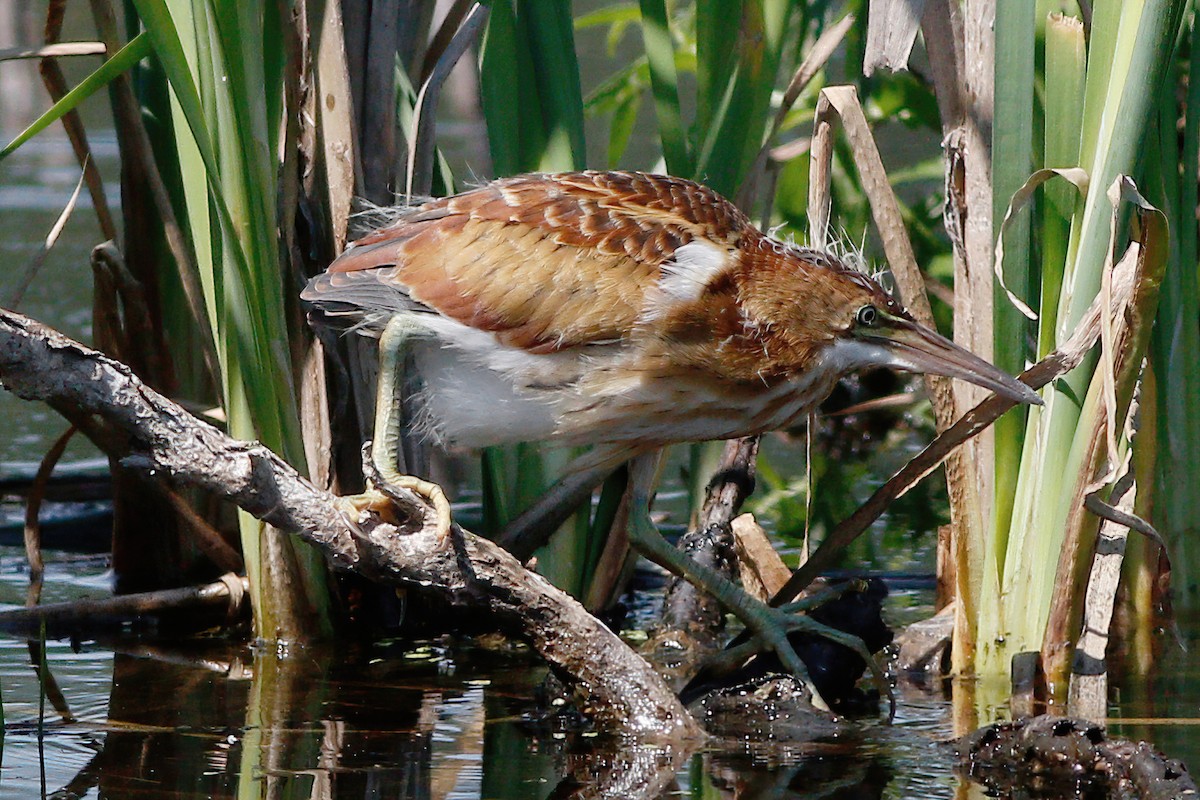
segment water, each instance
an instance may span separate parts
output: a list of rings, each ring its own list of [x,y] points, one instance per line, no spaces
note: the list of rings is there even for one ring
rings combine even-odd
[[[281,654],[217,640],[140,637],[130,630],[105,641],[47,642],[47,663],[69,711],[67,718],[48,701],[42,711],[26,642],[0,638],[0,677],[7,720],[0,771],[0,797],[279,797],[535,798],[564,796],[576,781],[588,782],[597,797],[621,793],[626,797],[725,796],[734,784],[746,790],[740,797],[796,797],[959,798],[965,790],[942,743],[952,736],[948,702],[941,693],[901,684],[895,724],[876,719],[854,720],[843,735],[787,748],[732,745],[683,757],[657,748],[613,748],[598,740],[528,720],[544,670],[525,649],[500,643],[444,639],[414,649],[398,642]],[[1200,691],[1196,670],[1177,649],[1167,649],[1162,674],[1119,710],[1123,717],[1195,714]],[[95,559],[50,565],[48,600],[103,594],[107,587],[103,564]],[[1192,725],[1114,725],[1114,734],[1149,736],[1171,755],[1195,762],[1200,753]],[[15,603],[23,593],[25,577],[19,553],[0,554],[0,599]],[[899,597],[893,613],[909,618],[924,612],[920,595]],[[1197,630],[1185,632],[1194,647]]]
[[[736,746],[683,758],[655,748],[612,750],[601,741],[526,720],[545,670],[522,647],[436,642],[413,651],[397,642],[330,651],[262,652],[222,641],[142,639],[130,632],[103,642],[46,643],[47,662],[71,715],[66,719],[48,703],[40,726],[38,681],[30,668],[26,642],[0,639],[0,676],[7,719],[0,773],[0,797],[179,797],[314,796],[317,787],[327,787],[331,797],[527,798],[556,796],[577,780],[607,780],[609,791],[632,785],[662,788],[651,797],[732,784],[791,786],[795,796],[816,797],[836,785],[858,785],[878,797],[954,798],[957,785],[947,753],[933,744],[950,736],[944,700],[913,689],[902,690],[900,712],[893,726],[873,719],[854,724],[846,735],[785,750],[749,750]],[[54,598],[104,592],[104,576],[100,563],[54,564],[47,589]],[[24,591],[20,555],[11,551],[0,559],[0,590],[10,602]]]

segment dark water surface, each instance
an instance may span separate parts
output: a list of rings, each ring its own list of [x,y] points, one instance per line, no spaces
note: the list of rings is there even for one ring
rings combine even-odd
[[[732,787],[774,789],[736,796],[954,797],[957,781],[950,773],[948,755],[933,744],[950,736],[945,702],[936,696],[905,689],[895,725],[872,719],[851,724],[844,735],[787,749],[733,747],[689,756],[656,749],[615,748],[597,739],[527,719],[544,672],[535,659],[519,649],[433,643],[412,652],[395,643],[343,650],[262,651],[218,641],[140,642],[132,635],[105,642],[46,643],[47,662],[65,702],[40,709],[38,684],[25,642],[0,638],[0,680],[7,719],[0,773],[0,797],[280,797],[537,798],[564,796],[576,782],[587,782],[599,796],[725,796]],[[55,565],[47,600],[104,592],[103,563],[94,560]],[[0,558],[5,600],[17,600],[25,582],[19,554]],[[829,794],[838,787],[854,794]]]
[[[47,664],[63,700],[42,702],[26,641],[0,638],[0,680],[6,717],[0,772],[0,797],[180,797],[497,798],[606,797],[958,798],[983,795],[954,776],[949,752],[937,744],[952,736],[950,704],[940,692],[901,685],[897,719],[890,727],[880,719],[852,720],[841,735],[794,746],[727,744],[699,754],[619,747],[551,722],[531,720],[544,671],[529,653],[507,644],[445,639],[410,649],[409,643],[285,651],[254,649],[220,640],[170,640],[169,630],[142,641],[130,633],[102,642],[46,642]],[[1200,763],[1194,724],[1200,696],[1197,668],[1177,647],[1165,650],[1160,674],[1118,688],[1114,718],[1189,717],[1193,719],[1113,726],[1114,733],[1152,739],[1173,756]],[[51,563],[46,601],[105,595],[108,587],[103,559],[74,557]],[[19,551],[0,553],[0,602],[19,605],[27,578]],[[896,592],[889,615],[900,622],[926,612],[924,592]]]

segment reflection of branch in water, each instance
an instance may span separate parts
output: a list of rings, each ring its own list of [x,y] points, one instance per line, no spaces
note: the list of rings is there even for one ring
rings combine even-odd
[[[668,792],[678,772],[684,768],[694,751],[689,747],[666,747],[646,745],[636,745],[611,749],[601,748],[568,756],[568,773],[548,796],[546,800],[636,800],[673,796],[679,792]]]
[[[73,778],[58,791],[48,794],[47,797],[59,797],[70,798],[86,796],[91,790],[99,785],[104,766],[108,760],[103,749],[91,758],[76,774]]]
[[[756,770],[746,763],[726,756],[710,756],[707,773],[715,788],[730,797],[763,799],[801,796],[814,799],[851,797],[863,800],[881,798],[894,777],[893,770],[880,758],[830,758],[820,753],[817,745],[818,751],[807,757],[783,767],[763,764]],[[845,755],[845,746],[827,746],[823,749],[832,749]]]

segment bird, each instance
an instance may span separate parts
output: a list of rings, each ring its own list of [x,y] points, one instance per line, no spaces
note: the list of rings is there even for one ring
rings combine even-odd
[[[844,376],[876,366],[959,378],[1023,403],[1042,403],[1031,388],[921,324],[851,258],[783,241],[759,230],[739,208],[708,187],[683,178],[629,171],[584,171],[505,177],[451,196],[393,210],[387,222],[361,238],[308,283],[301,296],[322,324],[338,325],[380,339],[380,367],[371,455],[373,482],[417,491],[433,503],[442,533],[450,529],[449,505],[438,486],[398,471],[398,372],[410,357],[421,380],[414,429],[440,446],[473,448],[527,441],[593,446],[575,467],[575,490],[623,463],[629,462],[629,543],[647,558],[709,591],[803,679],[806,671],[785,637],[808,618],[755,601],[720,574],[700,566],[662,538],[649,517],[659,451],[669,444],[744,437],[785,428],[814,410]]]

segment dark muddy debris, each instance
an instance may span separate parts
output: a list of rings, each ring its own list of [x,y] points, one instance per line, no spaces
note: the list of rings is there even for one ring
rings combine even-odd
[[[1083,720],[1047,715],[996,723],[969,734],[953,743],[959,762],[959,771],[982,784],[1000,797],[1043,798],[1111,798],[1115,800],[1175,800],[1198,797],[1196,784],[1181,761],[1166,758],[1148,743],[1109,737],[1101,726]]]
[[[772,674],[762,676],[739,685],[713,691],[689,705],[688,709],[709,733],[719,738],[759,743],[768,742],[799,743],[836,735],[845,731],[845,724],[833,713],[818,710],[813,704],[811,695],[805,685],[791,675]]]

